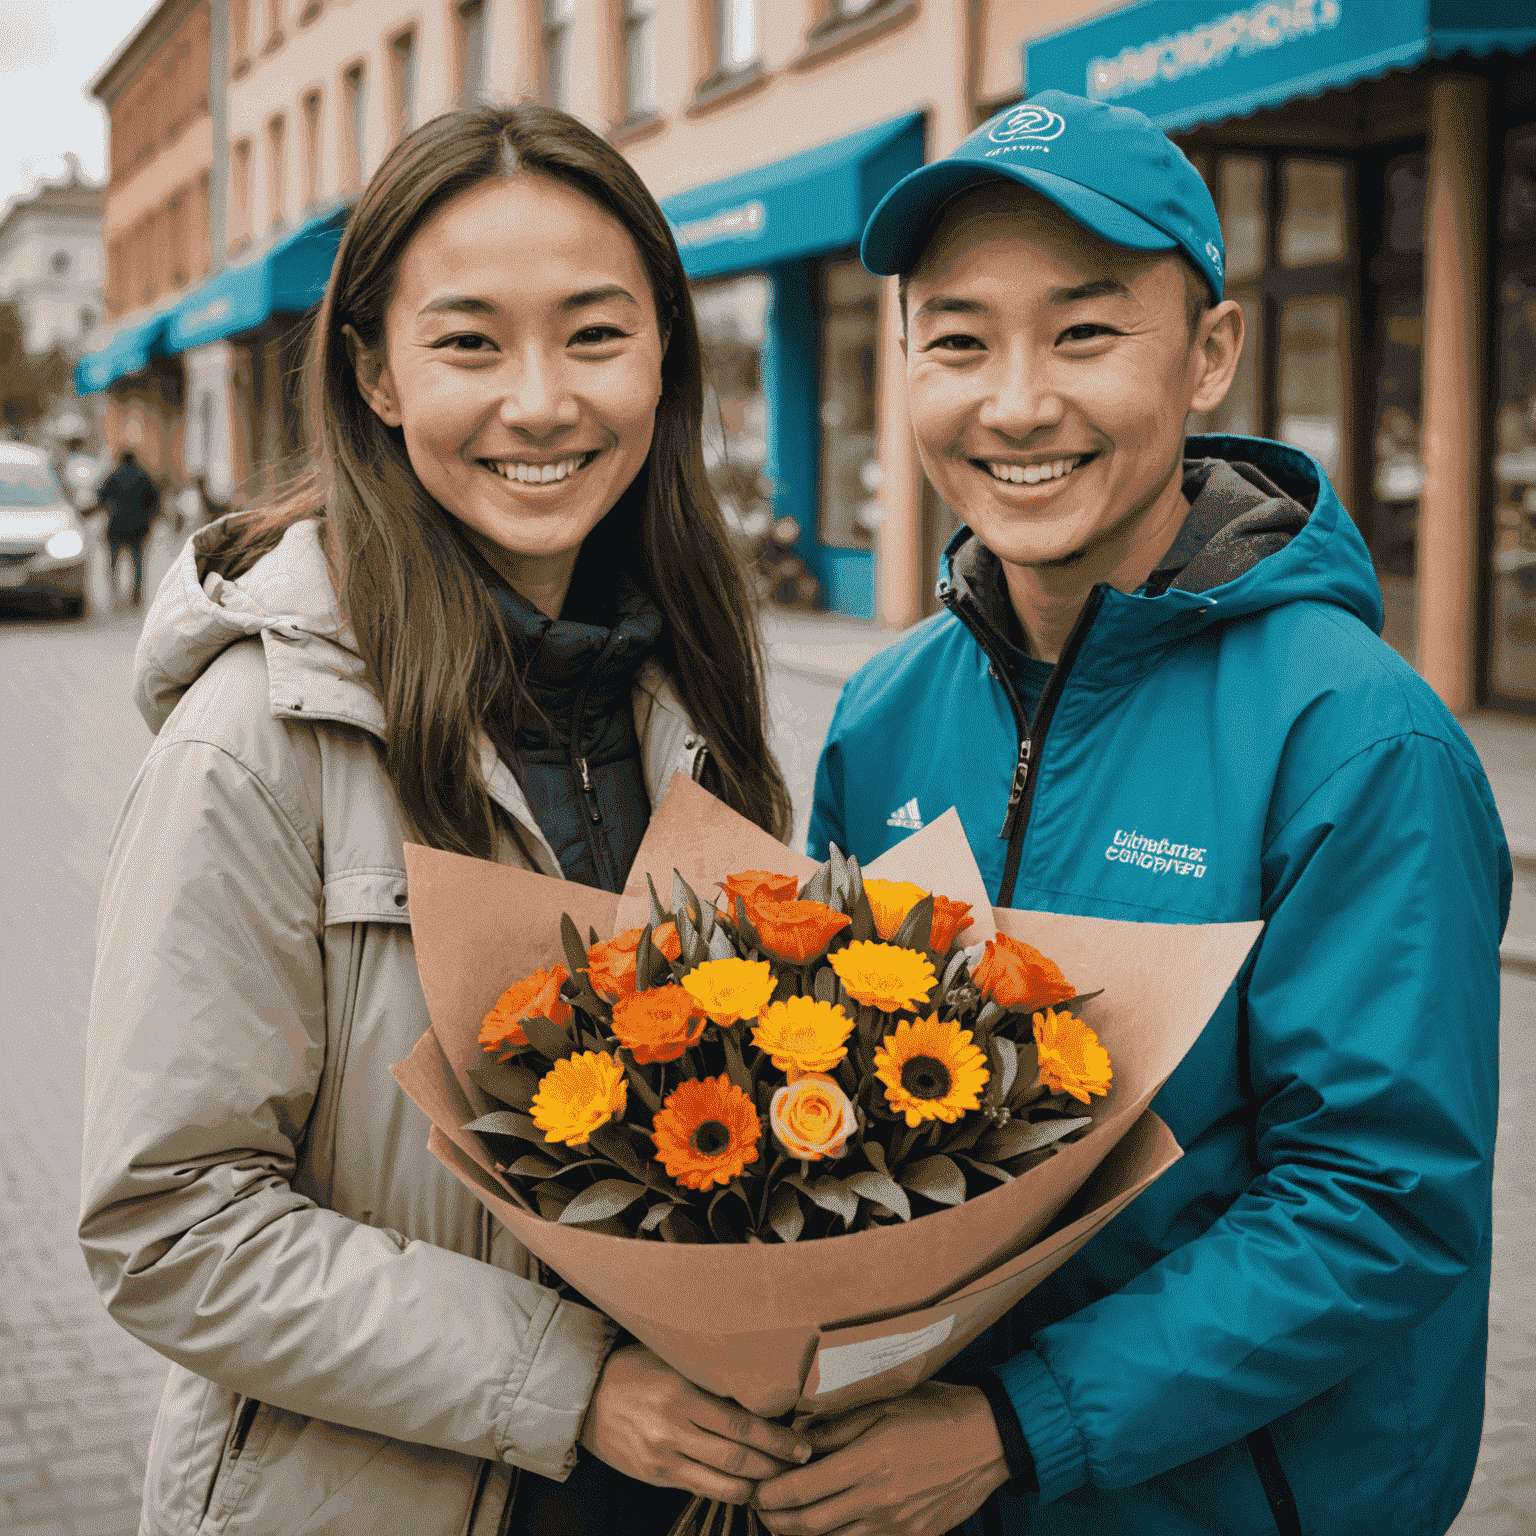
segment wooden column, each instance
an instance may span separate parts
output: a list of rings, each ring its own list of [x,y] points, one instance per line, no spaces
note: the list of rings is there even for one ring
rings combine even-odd
[[[923,570],[922,484],[923,476],[908,416],[904,357],[900,347],[901,327],[896,278],[887,279],[882,286],[877,336],[876,380],[877,400],[877,453],[884,477],[880,492],[881,521],[877,541],[877,618],[882,627],[900,629],[916,623],[924,614],[924,584],[932,575]]]
[[[1475,600],[1481,478],[1482,412],[1486,354],[1485,323],[1487,85],[1480,77],[1452,76],[1437,79],[1430,88],[1425,256],[1422,449],[1425,474],[1417,541],[1417,661],[1420,672],[1451,710],[1464,711],[1474,704]]]

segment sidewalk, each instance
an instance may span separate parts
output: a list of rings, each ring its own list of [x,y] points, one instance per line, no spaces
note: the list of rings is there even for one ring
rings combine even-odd
[[[1504,968],[1536,975],[1536,721],[1476,711],[1460,720],[1484,764],[1505,828],[1515,868],[1515,888],[1508,928],[1500,950]],[[764,606],[760,618],[772,670],[831,687],[840,687],[859,667],[902,636],[902,631],[884,630],[842,615],[804,613]]]

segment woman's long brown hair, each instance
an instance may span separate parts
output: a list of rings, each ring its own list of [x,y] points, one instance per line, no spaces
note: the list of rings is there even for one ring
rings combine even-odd
[[[628,230],[646,270],[666,342],[652,448],[640,474],[592,535],[656,602],[667,621],[657,658],[672,676],[688,714],[709,743],[712,788],[734,809],[781,838],[790,822],[789,794],[766,741],[764,673],[755,610],[706,475],[701,448],[703,373],[701,346],[685,273],[665,216],[624,157],[573,117],[545,106],[522,104],[457,110],[437,117],[401,140],[373,176],[346,228],[312,335],[304,373],[313,453],[309,469],[279,501],[231,520],[232,538],[214,557],[227,576],[238,577],[302,518],[322,521],[339,597],[386,715],[386,769],[420,838],[435,847],[489,858],[496,844],[496,811],[480,775],[479,742],[483,730],[507,762],[516,762],[509,724],[522,689],[519,672],[490,593],[453,518],[426,492],[411,467],[400,430],[386,427],[359,393],[342,328],[350,323],[368,348],[378,347],[405,247],[424,222],[449,201],[485,181],[534,173],[587,195]]]

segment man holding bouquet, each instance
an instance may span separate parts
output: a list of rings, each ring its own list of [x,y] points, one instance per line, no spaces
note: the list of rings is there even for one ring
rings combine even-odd
[[[1186,1156],[934,1383],[818,1428],[818,1460],[758,1485],[761,1517],[774,1533],[1119,1532],[1164,1536],[1445,1531],[1462,1504],[1479,1445],[1489,1290],[1491,1176],[1497,1101],[1498,944],[1508,909],[1511,866],[1477,755],[1430,689],[1379,639],[1381,600],[1365,545],[1317,462],[1296,448],[1238,437],[1185,437],[1186,419],[1220,405],[1244,344],[1240,306],[1223,298],[1223,237],[1208,191],[1186,158],[1142,114],[1047,91],[893,188],[865,230],[862,255],[873,272],[900,275],[911,417],[926,473],[965,523],[945,554],[943,612],[864,668],[844,690],[819,769],[809,851],[824,858],[829,840],[867,862],[953,803],[997,904],[1162,924],[1264,919],[1265,931],[1235,985],[1155,1102]]]

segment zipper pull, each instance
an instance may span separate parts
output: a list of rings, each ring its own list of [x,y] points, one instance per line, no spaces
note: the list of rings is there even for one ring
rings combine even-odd
[[[594,787],[585,757],[578,757],[576,761],[580,771],[583,789],[588,799],[589,807],[589,817],[593,824],[601,824],[602,817]]]
[[[1014,773],[1003,826],[999,835],[1001,840],[1008,840],[1012,835],[1030,773],[1032,746],[1031,738],[1027,735],[1021,739],[1018,759]]]

